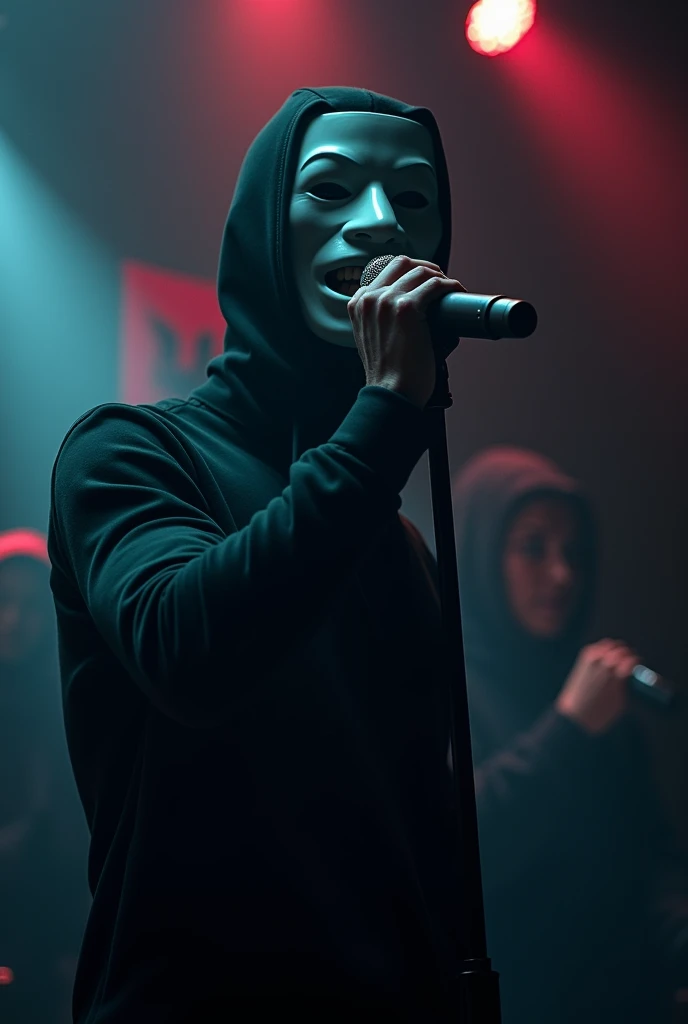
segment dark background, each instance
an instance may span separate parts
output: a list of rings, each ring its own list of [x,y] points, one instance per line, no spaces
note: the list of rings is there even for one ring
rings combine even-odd
[[[73,419],[89,406],[119,397],[120,261],[134,259],[201,277],[214,278],[222,226],[242,156],[253,137],[290,91],[301,85],[347,84],[367,87],[433,108],[444,134],[454,197],[454,273],[471,289],[520,295],[534,301],[541,317],[537,336],[524,342],[463,342],[451,364],[455,404],[449,415],[451,461],[455,468],[478,449],[497,442],[524,445],[546,453],[588,485],[601,519],[604,558],[596,633],[624,637],[655,668],[681,682],[687,675],[685,536],[687,333],[686,266],[688,151],[683,104],[684,2],[543,0],[531,34],[512,53],[490,60],[469,49],[462,30],[469,2],[382,0],[98,0],[0,0],[0,419],[0,529],[21,525],[46,528],[50,468],[59,443]],[[685,718],[645,715],[669,803],[679,818],[683,805],[678,779],[685,776]],[[405,509],[429,537],[431,522],[425,470],[421,465],[405,494]]]

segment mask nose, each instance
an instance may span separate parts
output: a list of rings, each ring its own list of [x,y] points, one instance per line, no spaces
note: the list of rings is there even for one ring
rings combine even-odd
[[[394,250],[401,250],[403,231],[398,223],[394,209],[381,184],[372,184],[360,195],[354,212],[343,231],[344,238],[353,246],[372,242],[377,246],[389,246]]]

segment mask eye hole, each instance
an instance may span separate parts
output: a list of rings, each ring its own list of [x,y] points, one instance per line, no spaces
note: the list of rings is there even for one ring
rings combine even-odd
[[[394,203],[406,208],[419,209],[429,205],[429,201],[422,193],[415,191],[407,191],[399,194],[394,198]]]
[[[326,200],[339,200],[351,197],[351,194],[345,187],[333,182],[322,182],[312,187],[308,190],[311,195],[319,199]]]

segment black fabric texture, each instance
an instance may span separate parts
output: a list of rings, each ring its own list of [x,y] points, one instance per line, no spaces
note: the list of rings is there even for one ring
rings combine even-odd
[[[672,948],[688,906],[675,879],[683,879],[653,789],[644,745],[630,717],[595,739],[557,712],[553,704],[583,643],[594,594],[597,540],[591,508],[580,487],[547,459],[528,451],[506,447],[491,449],[473,458],[456,479],[454,492],[467,673],[489,952],[500,975],[504,1024],[530,1024],[535,1021],[601,1024],[651,1024],[669,1020]],[[505,536],[519,509],[542,495],[572,503],[581,521],[586,585],[581,603],[565,635],[553,642],[528,636],[509,612],[502,568]]]
[[[227,324],[225,353],[210,363],[208,380],[188,398],[144,406],[106,405],[89,412],[72,427],[55,462],[49,542],[58,619],[66,728],[73,767],[91,834],[89,881],[94,900],[77,973],[74,1004],[76,1024],[146,1024],[264,1019],[275,1012],[305,1021],[447,1020],[449,982],[459,959],[455,881],[459,868],[452,824],[446,697],[440,666],[438,611],[419,536],[399,515],[399,493],[427,443],[426,415],[398,394],[365,384],[358,354],[314,338],[301,318],[286,257],[287,209],[299,142],[310,119],[329,110],[364,110],[415,118],[434,136],[445,232],[435,260],[445,267],[449,256],[449,189],[439,134],[430,112],[361,90],[330,88],[295,92],[253,143],[242,167],[223,237],[218,293]]]

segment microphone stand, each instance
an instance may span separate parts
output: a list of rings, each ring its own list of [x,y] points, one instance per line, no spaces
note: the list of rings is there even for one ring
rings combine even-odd
[[[447,683],[449,692],[451,749],[458,843],[461,853],[459,887],[464,915],[461,939],[464,957],[457,974],[452,980],[451,995],[457,1010],[459,1024],[500,1024],[501,1018],[498,974],[493,970],[487,952],[476,804],[457,566],[445,412],[452,404],[446,360],[438,357],[436,389],[427,407],[431,423],[429,454],[432,506],[439,575],[439,588]],[[459,342],[454,340],[451,349]]]

